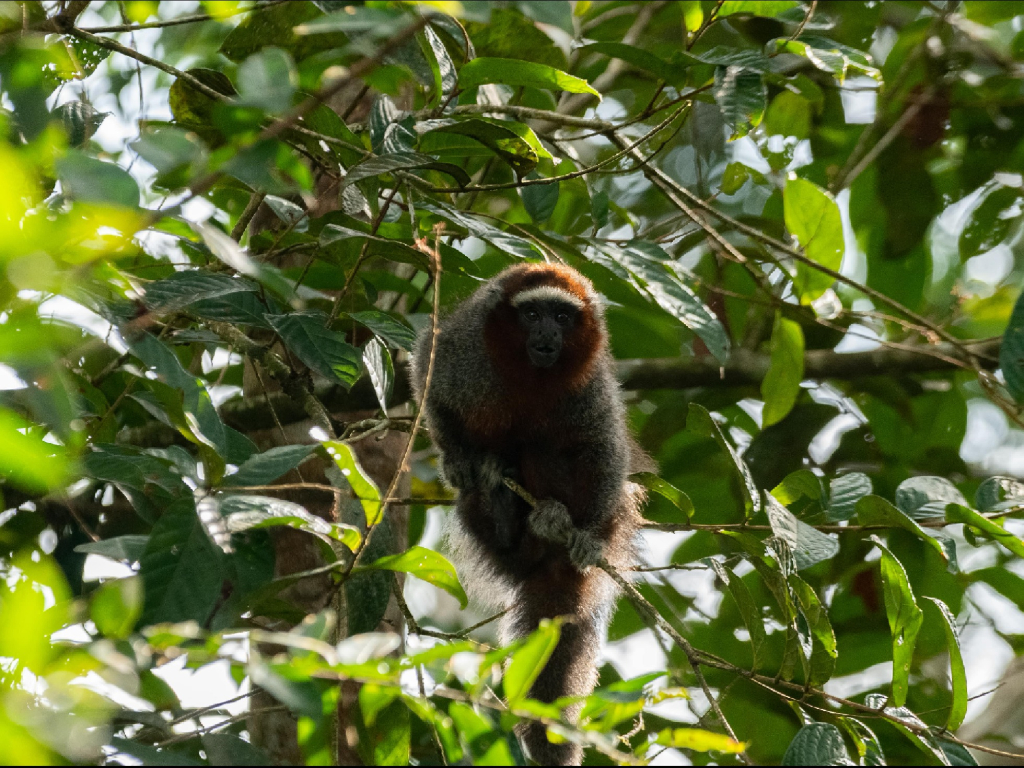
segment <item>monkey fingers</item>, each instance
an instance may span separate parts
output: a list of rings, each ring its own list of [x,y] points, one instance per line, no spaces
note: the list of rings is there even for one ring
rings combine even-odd
[[[441,455],[439,463],[439,471],[443,480],[453,489],[463,491],[471,490],[477,483],[477,472],[472,461],[464,459],[457,459],[449,453]]]
[[[545,540],[566,544],[574,529],[571,518],[565,505],[552,499],[539,500],[529,516],[529,525],[534,534]]]
[[[604,547],[602,542],[589,531],[584,529],[573,529],[570,534],[568,544],[570,558],[574,565],[581,571],[585,571],[589,568],[598,564],[604,554]]]

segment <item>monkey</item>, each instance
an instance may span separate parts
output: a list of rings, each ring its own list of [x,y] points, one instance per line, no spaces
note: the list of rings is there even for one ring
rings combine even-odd
[[[440,323],[435,345],[431,383],[424,402],[424,419],[439,453],[441,477],[457,494],[448,536],[455,559],[471,593],[507,610],[501,624],[504,643],[529,635],[543,619],[566,617],[558,644],[530,691],[530,697],[549,703],[563,696],[587,697],[596,686],[598,654],[610,619],[617,587],[607,574],[593,566],[602,555],[616,568],[632,563],[643,490],[626,479],[641,453],[630,436],[609,347],[602,306],[590,281],[564,265],[524,263],[509,267],[484,284]],[[583,748],[571,743],[550,744],[543,724],[531,723],[518,730],[530,757],[540,764],[580,764]],[[421,401],[431,354],[431,330],[419,337],[412,361],[412,382],[417,401]],[[505,478],[513,479],[539,501],[534,509],[506,485]],[[579,705],[566,710],[571,720],[578,716]]]

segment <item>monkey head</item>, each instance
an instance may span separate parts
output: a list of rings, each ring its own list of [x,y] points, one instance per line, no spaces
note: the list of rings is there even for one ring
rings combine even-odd
[[[521,264],[507,270],[498,277],[495,303],[485,324],[485,340],[491,360],[501,372],[503,380],[525,387],[560,388],[576,389],[589,379],[596,357],[606,346],[606,336],[601,308],[595,291],[587,279],[569,267],[551,264]]]
[[[583,306],[581,301],[573,295],[553,286],[541,286],[515,294],[511,304],[516,308],[519,326],[526,335],[525,341],[528,358],[535,368],[549,368],[556,364],[561,354],[565,337],[571,336]]]

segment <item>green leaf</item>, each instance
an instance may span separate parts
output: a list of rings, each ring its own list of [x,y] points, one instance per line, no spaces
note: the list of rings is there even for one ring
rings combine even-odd
[[[529,173],[538,165],[538,154],[533,147],[504,121],[473,117],[466,119],[445,119],[425,121],[416,125],[417,132],[423,134],[441,133],[467,136],[489,149],[509,165],[521,177]]]
[[[45,430],[32,429],[30,424],[13,412],[0,407],[0,476],[17,487],[34,492],[45,492],[59,487],[70,480],[70,466],[63,447],[44,441]]]
[[[945,603],[936,598],[926,596],[925,599],[929,601],[937,608],[941,618],[947,646],[950,658],[953,702],[946,723],[946,730],[952,733],[958,729],[966,717],[968,701],[968,690],[966,673],[957,632],[955,618]]]
[[[955,504],[949,504],[946,508],[946,521],[954,523],[962,523],[978,530],[1001,544],[1011,552],[1019,557],[1024,557],[1024,541],[1007,531],[1000,525],[963,505]]]
[[[349,169],[344,182],[345,186],[353,184],[360,180],[398,171],[408,171],[416,169],[436,170],[453,177],[460,186],[465,186],[471,182],[469,175],[460,167],[450,163],[440,162],[431,156],[416,152],[406,151],[392,153],[370,158]]]
[[[804,337],[799,323],[785,318],[777,311],[772,333],[770,363],[768,370],[761,384],[761,392],[765,403],[762,419],[765,428],[782,420],[791,410],[800,392],[800,383],[803,378],[804,366]]]
[[[525,698],[554,651],[560,636],[560,621],[543,619],[538,627],[512,654],[505,672],[504,681],[504,690],[510,704]]]
[[[702,436],[714,438],[719,445],[731,458],[741,480],[741,491],[743,495],[748,518],[759,512],[761,508],[760,494],[755,485],[749,469],[743,460],[723,435],[720,428],[706,408],[696,403],[691,402],[688,407],[686,428]]]
[[[231,454],[227,431],[203,382],[195,376],[184,369],[176,355],[155,337],[150,334],[143,335],[127,342],[131,352],[147,366],[155,370],[161,380],[171,387],[179,389],[183,394],[183,411],[188,428],[188,434],[194,437],[201,443],[215,449],[222,458]]]
[[[811,104],[805,98],[785,89],[772,100],[765,117],[765,128],[769,135],[793,136],[799,139],[806,139],[810,135],[812,115]]]
[[[836,521],[847,520],[855,514],[857,502],[863,497],[871,493],[873,488],[870,478],[865,473],[853,472],[834,478],[830,484],[830,499],[827,514],[830,521]]]
[[[391,394],[395,377],[393,362],[386,346],[375,336],[365,345],[363,353],[363,361],[369,376],[379,403],[383,412],[387,413],[387,402]]]
[[[972,583],[982,582],[990,586],[1003,596],[1024,610],[1024,579],[1003,567],[987,567],[967,574]]]
[[[634,240],[622,247],[605,241],[592,239],[587,241],[592,247],[588,254],[592,260],[609,268],[613,273],[625,277],[636,289],[697,334],[717,360],[724,364],[729,354],[730,340],[720,320],[683,281],[679,269],[660,246],[646,241]]]
[[[299,504],[271,497],[244,494],[233,494],[216,497],[220,512],[225,521],[228,532],[238,533],[250,530],[284,526],[316,535],[323,540],[340,542],[354,552],[360,546],[361,534],[353,526],[327,521],[310,513]]]
[[[146,625],[167,622],[194,621],[202,625],[207,621],[220,595],[225,575],[223,554],[213,543],[200,522],[192,498],[185,498],[177,501],[167,508],[155,524],[140,560],[140,569],[145,589],[145,607],[142,620]]]
[[[1024,292],[1021,292],[1015,304],[1010,319],[1003,336],[999,356],[1000,367],[1008,390],[1017,403],[1024,403]]]
[[[104,636],[117,640],[122,640],[128,637],[142,613],[143,605],[143,588],[142,579],[135,577],[112,579],[103,583],[92,596],[90,607],[90,617],[97,628]]]
[[[271,483],[283,475],[299,466],[310,457],[316,445],[289,445],[270,448],[264,452],[251,457],[240,466],[237,472],[225,478],[224,485],[233,486],[265,485]]]
[[[250,293],[234,293],[200,300],[188,306],[190,311],[203,318],[236,324],[270,328],[269,324],[265,318],[266,314],[273,314],[272,310],[257,295]]]
[[[750,171],[749,167],[739,162],[732,162],[727,165],[720,184],[723,194],[730,195],[734,194],[740,190],[750,176]]]
[[[216,132],[211,131],[214,107],[221,102],[196,89],[183,78],[177,78],[171,86],[168,95],[170,109],[176,123],[193,130],[205,137],[219,137]],[[185,71],[188,75],[212,90],[225,96],[235,96],[237,92],[228,77],[219,71],[205,68],[193,68]]]
[[[673,728],[660,731],[657,736],[656,743],[663,746],[700,752],[708,752],[713,751],[731,754],[740,754],[744,752],[747,745],[742,742],[737,742],[727,736],[696,728]]]
[[[966,224],[962,229],[959,239],[960,259],[964,261],[990,250],[1006,240],[1022,216],[1021,200],[1022,190],[1014,187],[999,186],[983,197],[982,201],[974,207]]]
[[[514,59],[480,57],[467,62],[459,72],[459,86],[463,89],[473,88],[486,83],[499,83],[516,87],[530,87],[575,93],[589,93],[601,100],[601,94],[586,81],[544,64]]]
[[[841,722],[853,739],[856,745],[860,759],[859,764],[866,766],[885,766],[886,762],[883,750],[877,737],[873,731],[861,721],[850,717],[842,717]]]
[[[57,175],[60,180],[64,194],[70,198],[85,202],[100,203],[134,209],[139,206],[139,189],[136,181],[127,171],[115,164],[102,161],[75,150],[69,150],[64,156],[57,159],[55,165]]]
[[[265,766],[270,764],[270,758],[264,750],[245,740],[236,735],[225,733],[206,733],[201,736],[202,747],[207,756],[210,765],[233,766]]]
[[[534,223],[541,224],[549,219],[553,213],[558,203],[560,188],[560,183],[555,183],[526,186],[519,189],[524,206]],[[525,178],[530,179],[537,179],[541,178],[537,173],[531,173]]]
[[[148,535],[133,535],[129,534],[99,541],[82,544],[75,547],[75,552],[86,554],[94,554],[129,563],[138,562],[146,547],[149,537]]]
[[[901,528],[908,531],[916,536],[931,547],[944,561],[949,562],[949,558],[945,550],[939,541],[929,535],[916,521],[881,497],[868,495],[859,499],[855,506],[858,522],[862,525],[881,525],[894,528]]]
[[[434,75],[434,84],[435,92],[433,103],[440,103],[442,99],[446,99],[450,97],[457,85],[458,76],[455,64],[443,42],[429,24],[423,30],[425,46],[429,54],[428,58]]]
[[[716,67],[713,94],[725,120],[732,128],[731,141],[747,135],[750,131],[761,123],[766,108],[766,90],[761,74],[737,65]]]
[[[984,513],[1002,511],[1024,506],[1024,483],[1016,479],[1005,477],[991,477],[982,482],[975,493],[975,505],[979,511]]]
[[[780,38],[770,41],[764,48],[771,56],[783,53],[793,54],[805,58],[816,68],[832,75],[840,81],[845,80],[852,72],[879,80],[881,76],[879,70],[872,66],[870,57],[861,51],[820,36],[804,34],[795,40],[788,38]]]
[[[176,272],[164,279],[146,285],[144,300],[149,310],[156,312],[172,312],[204,299],[217,298],[237,292],[254,292],[259,290],[259,286],[247,280],[202,270],[185,270]]]
[[[719,579],[726,585],[736,604],[744,624],[750,637],[752,656],[753,669],[760,669],[764,661],[764,655],[767,650],[766,646],[767,636],[760,608],[755,601],[746,585],[741,578],[737,577],[734,572],[717,559],[709,558],[709,562]]]
[[[403,698],[399,697],[375,712],[372,724],[356,719],[356,726],[359,733],[358,751],[365,765],[386,766],[408,766],[411,745],[410,712]],[[361,689],[359,697],[361,708],[365,699]]]
[[[845,248],[841,218],[838,206],[832,196],[811,182],[797,178],[788,179],[783,195],[785,224],[790,233],[796,238],[807,257],[813,261],[834,271],[839,271]],[[793,286],[803,304],[808,304],[821,296],[835,282],[832,277],[799,262]]]
[[[687,494],[652,472],[639,472],[630,475],[629,479],[634,482],[661,496],[673,504],[682,514],[685,521],[689,520],[694,511],[693,503]]]
[[[372,331],[393,346],[412,352],[416,338],[416,332],[410,328],[402,321],[380,310],[368,310],[359,312],[348,313],[348,317],[352,318]]]
[[[429,212],[466,230],[472,235],[489,243],[495,247],[521,259],[538,259],[544,254],[529,241],[503,231],[477,218],[470,213],[464,212],[437,200],[430,202],[417,203],[417,208]]]
[[[283,315],[267,316],[267,320],[292,352],[312,370],[327,378],[341,382],[347,389],[359,378],[361,371],[361,358],[358,349],[347,343],[342,335],[330,330],[326,326],[327,317],[320,312],[294,312]]]
[[[308,215],[302,207],[286,199],[273,195],[266,195],[263,202],[276,214],[279,219],[287,225],[291,231],[300,233],[308,230]]]
[[[822,480],[810,470],[802,469],[788,474],[779,485],[772,489],[771,494],[783,505],[790,505],[804,497],[814,501],[822,500],[823,493]]]
[[[839,542],[831,536],[823,533],[797,519],[788,509],[777,501],[774,496],[767,494],[765,498],[767,515],[774,534],[788,545],[794,556],[797,570],[802,570],[820,562],[834,557],[839,552]]]
[[[258,107],[272,113],[280,113],[286,111],[291,105],[296,89],[298,78],[292,58],[286,51],[273,47],[266,47],[246,58],[238,69],[238,103],[244,106]]]
[[[395,555],[385,556],[357,570],[384,570],[407,573],[442,589],[450,594],[458,600],[462,608],[466,607],[468,601],[454,568],[444,556],[432,550],[417,546],[413,546],[406,551]]]
[[[644,70],[673,85],[678,86],[684,85],[686,80],[686,69],[673,65],[656,55],[650,52],[635,46],[613,41],[603,41],[587,44],[576,49],[576,55],[581,57],[591,53],[596,53],[619,59],[640,69]]]
[[[347,443],[336,441],[330,441],[322,443],[350,485],[364,512],[367,526],[371,527],[379,523],[382,513],[381,496],[380,491],[374,482],[361,466],[355,453]]]
[[[960,491],[946,478],[931,476],[919,476],[907,479],[898,486],[895,492],[895,504],[907,514],[917,518],[925,518],[943,516],[947,503],[953,503],[967,506],[966,500]]]
[[[923,622],[923,614],[916,601],[904,567],[888,549],[883,546],[877,537],[871,537],[881,552],[881,573],[885,606],[892,637],[893,653],[893,702],[898,707],[904,706],[908,691],[910,668],[918,634]]]
[[[803,726],[786,750],[782,760],[783,766],[830,766],[855,764],[851,761],[839,728],[829,723],[814,722]]]
[[[334,224],[327,224],[320,234],[320,245],[323,247],[349,238],[365,240],[366,244],[366,255],[370,257],[381,257],[395,262],[411,264],[424,271],[429,270],[429,261],[424,254],[411,246],[398,240],[376,236],[357,230]]]
[[[812,635],[812,651],[809,659],[808,684],[821,686],[831,678],[835,668],[837,656],[837,647],[836,638],[826,609],[811,586],[796,574],[790,574],[787,580],[790,588],[797,598],[801,610]]]
[[[72,147],[80,147],[86,144],[95,134],[105,119],[110,113],[97,111],[92,105],[84,101],[70,101],[55,108],[51,113],[52,117],[59,120],[68,138],[68,144]]]

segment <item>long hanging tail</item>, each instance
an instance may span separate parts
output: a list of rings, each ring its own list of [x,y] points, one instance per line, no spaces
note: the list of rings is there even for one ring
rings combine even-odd
[[[593,569],[587,574],[563,572],[553,581],[551,572],[522,584],[506,628],[509,640],[526,636],[536,629],[542,619],[565,615],[568,620],[562,625],[560,639],[549,660],[530,691],[530,697],[548,704],[563,696],[587,696],[592,692],[597,681],[597,662],[607,620],[608,609],[604,574]],[[524,723],[517,731],[530,757],[540,765],[581,765],[583,748],[571,743],[554,744],[548,741],[545,727],[539,723]],[[581,706],[575,706],[566,711],[571,722],[577,718]]]

